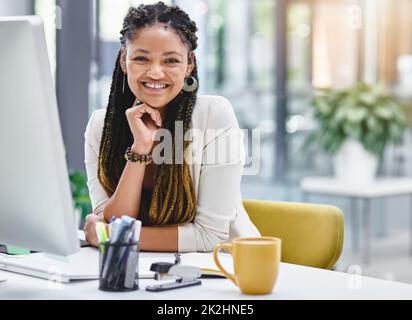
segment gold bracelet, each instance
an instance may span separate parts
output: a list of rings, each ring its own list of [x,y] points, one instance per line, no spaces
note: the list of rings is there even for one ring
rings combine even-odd
[[[140,163],[141,164],[150,164],[152,161],[152,155],[150,154],[140,155],[132,152],[130,147],[128,147],[126,151],[124,156],[127,161],[136,162]]]

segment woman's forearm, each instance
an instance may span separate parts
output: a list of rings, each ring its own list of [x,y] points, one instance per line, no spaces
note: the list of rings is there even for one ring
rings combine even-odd
[[[140,249],[146,251],[174,252],[178,252],[178,228],[177,224],[172,226],[166,226],[144,227],[142,228],[140,238]]]
[[[123,171],[115,192],[108,200],[104,209],[103,214],[105,220],[109,221],[112,216],[120,217],[123,215],[128,215],[137,219],[140,206],[143,181],[145,172],[146,165],[135,162],[128,161]]]

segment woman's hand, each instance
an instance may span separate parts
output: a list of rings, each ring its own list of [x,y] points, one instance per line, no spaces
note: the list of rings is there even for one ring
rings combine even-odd
[[[132,107],[126,110],[126,116],[130,128],[134,138],[134,142],[131,148],[131,151],[138,154],[149,154],[153,148],[154,142],[154,136],[157,129],[162,126],[162,122],[161,117],[159,111],[143,103],[139,105]]]
[[[107,230],[107,225],[103,217],[99,215],[93,213],[86,216],[86,220],[84,228],[86,242],[95,247],[99,247],[99,242],[97,236],[95,227],[97,222],[104,222]]]

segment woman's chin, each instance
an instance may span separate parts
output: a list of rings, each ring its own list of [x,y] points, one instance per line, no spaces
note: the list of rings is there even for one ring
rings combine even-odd
[[[149,106],[155,108],[159,108],[163,107],[169,103],[171,101],[169,100],[164,98],[158,97],[160,98],[147,97],[143,97],[143,100],[140,101],[142,101]]]

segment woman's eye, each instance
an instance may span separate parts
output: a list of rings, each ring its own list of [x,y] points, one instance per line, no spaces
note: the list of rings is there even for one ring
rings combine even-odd
[[[146,61],[147,60],[146,57],[140,56],[137,57],[133,60],[140,61]]]
[[[165,62],[169,64],[172,63],[173,64],[174,63],[178,63],[179,61],[173,58],[169,58],[171,59],[167,59]]]

